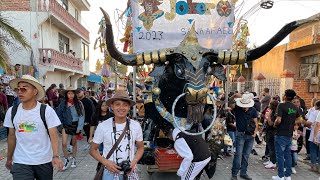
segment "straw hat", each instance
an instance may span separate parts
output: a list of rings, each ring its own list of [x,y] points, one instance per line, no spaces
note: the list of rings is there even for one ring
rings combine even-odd
[[[129,102],[131,107],[135,105],[136,103],[135,101],[131,100],[128,94],[128,92],[121,90],[119,90],[115,92],[114,96],[106,101],[106,103],[109,107],[114,101],[118,100],[122,100],[127,101]]]
[[[64,94],[68,92],[69,91],[73,91],[75,95],[77,90],[78,89],[76,89],[72,87],[69,87],[65,89],[65,91],[64,89],[62,93]]]
[[[244,108],[249,108],[254,106],[253,94],[251,93],[244,93],[241,98],[239,98],[235,99],[237,107],[238,106]]]
[[[13,89],[17,88],[19,83],[22,82],[28,83],[32,85],[38,90],[38,94],[36,95],[36,99],[39,100],[41,100],[45,95],[45,91],[43,87],[39,82],[37,82],[39,81],[32,76],[28,75],[24,75],[20,78],[18,78],[11,80],[9,83],[9,87],[10,85],[11,89]]]

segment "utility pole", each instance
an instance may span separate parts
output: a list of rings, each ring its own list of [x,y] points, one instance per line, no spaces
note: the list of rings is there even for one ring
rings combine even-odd
[[[229,102],[228,98],[230,97],[228,97],[230,89],[229,84],[230,86],[230,76],[229,78],[230,70],[230,65],[227,65],[226,70],[226,74],[225,89],[225,108],[228,108],[228,100]]]
[[[132,82],[133,86],[133,101],[137,102],[136,101],[136,66],[133,66],[133,76],[132,80],[133,78],[133,84]],[[135,120],[136,116],[136,112],[137,112],[136,106],[137,105],[133,106],[133,117]]]

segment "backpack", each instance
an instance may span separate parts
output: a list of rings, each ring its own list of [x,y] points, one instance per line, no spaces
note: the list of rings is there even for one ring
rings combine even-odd
[[[43,104],[41,104],[40,109],[40,116],[43,123],[47,131],[49,137],[50,139],[50,136],[48,128],[46,121],[45,114],[45,112],[47,105]],[[12,107],[11,116],[12,123],[13,125],[14,118],[17,112],[17,110],[19,105],[15,105]]]

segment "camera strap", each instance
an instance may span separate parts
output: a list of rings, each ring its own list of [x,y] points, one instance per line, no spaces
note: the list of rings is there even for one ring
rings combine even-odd
[[[108,153],[106,159],[109,159],[113,153],[120,143],[126,133],[129,129],[129,126],[128,119],[125,127],[122,133],[116,141],[112,148],[111,149]],[[113,122],[115,127],[114,119],[113,117]]]
[[[126,122],[126,126],[123,131],[119,138],[117,140],[116,137],[116,131],[117,133],[116,127],[115,120],[113,117],[113,125],[114,139],[116,142],[115,147],[116,149],[123,138],[124,134],[127,134],[128,143],[127,144],[126,151],[128,148],[128,154],[127,159],[130,163],[130,141],[131,137],[130,134],[129,119],[127,118]],[[117,151],[116,152],[116,163],[119,164],[118,162],[118,158]],[[120,142],[119,140],[120,138]]]

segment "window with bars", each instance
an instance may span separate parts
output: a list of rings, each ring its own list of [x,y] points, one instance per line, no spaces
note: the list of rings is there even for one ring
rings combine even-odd
[[[310,79],[312,77],[317,77],[319,75],[318,72],[318,63],[320,63],[320,54],[316,54],[318,55],[307,56],[302,58],[302,61],[300,65],[299,74],[300,79]]]

